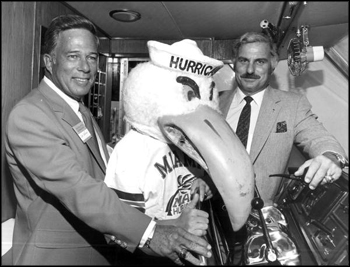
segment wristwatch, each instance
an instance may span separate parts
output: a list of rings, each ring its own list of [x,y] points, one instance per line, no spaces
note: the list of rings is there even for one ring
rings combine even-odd
[[[335,155],[340,165],[340,168],[343,169],[347,167],[349,167],[349,162],[342,156],[336,153],[335,154]]]
[[[152,238],[148,238],[146,242],[145,241],[145,246],[150,249],[151,249],[150,245],[150,241],[151,243]]]
[[[345,157],[337,153],[328,151],[322,154],[332,160],[336,161],[339,165],[340,168],[343,169],[350,166],[348,160],[345,159]]]

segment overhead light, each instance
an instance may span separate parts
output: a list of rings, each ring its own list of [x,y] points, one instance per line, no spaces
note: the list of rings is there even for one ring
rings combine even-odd
[[[135,11],[130,10],[126,9],[122,9],[118,10],[114,10],[109,13],[110,17],[114,18],[115,20],[123,22],[133,22],[138,20],[141,18],[141,14]]]

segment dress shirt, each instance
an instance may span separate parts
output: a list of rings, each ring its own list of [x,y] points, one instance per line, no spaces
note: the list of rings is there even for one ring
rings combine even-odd
[[[236,130],[240,115],[244,106],[245,106],[246,102],[243,97],[247,96],[238,88],[237,88],[227,115],[226,119],[229,124],[236,133]],[[254,99],[251,103],[251,113],[249,129],[247,144],[246,149],[249,154],[251,146],[254,131],[258,116],[262,101],[265,90],[264,90],[250,96]]]

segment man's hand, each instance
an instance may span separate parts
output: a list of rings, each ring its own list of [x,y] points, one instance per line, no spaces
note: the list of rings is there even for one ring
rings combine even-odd
[[[202,179],[200,178],[198,178],[194,180],[191,187],[191,195],[195,193],[195,192],[199,192],[200,198],[199,198],[201,202],[202,202],[209,199],[213,196],[213,194],[210,188],[206,182]]]
[[[308,170],[304,178],[305,182],[309,183],[309,188],[314,189],[320,184],[322,185],[326,183],[330,183],[336,181],[341,176],[342,172],[341,168],[333,161],[324,155],[320,155],[312,159],[305,161],[293,175],[299,176],[303,175],[305,169],[308,167]]]
[[[184,265],[180,257],[181,253],[187,250],[188,252],[183,255],[183,259],[195,265],[200,265],[201,261],[198,257],[193,256],[191,252],[194,252],[195,255],[203,256],[207,258],[210,258],[212,254],[210,244],[204,239],[188,232],[181,228],[175,226],[169,225],[163,225],[157,224],[155,230],[153,237],[149,245],[152,250],[160,256],[167,257],[179,265]]]
[[[174,224],[177,226],[182,228],[193,234],[198,236],[202,236],[206,235],[206,231],[208,228],[209,219],[209,215],[207,212],[200,210],[196,209],[196,206],[199,200],[199,195],[200,194],[196,193],[193,198],[191,202],[185,207],[180,216],[181,217],[176,218]]]

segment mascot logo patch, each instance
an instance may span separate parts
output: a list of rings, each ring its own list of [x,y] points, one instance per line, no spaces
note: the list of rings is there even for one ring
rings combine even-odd
[[[191,200],[191,198],[190,191],[192,182],[196,177],[190,174],[184,176],[180,175],[179,175],[177,179],[178,183],[178,189],[172,197],[170,198],[165,211],[168,216],[172,216],[174,215],[181,214],[182,211]]]

